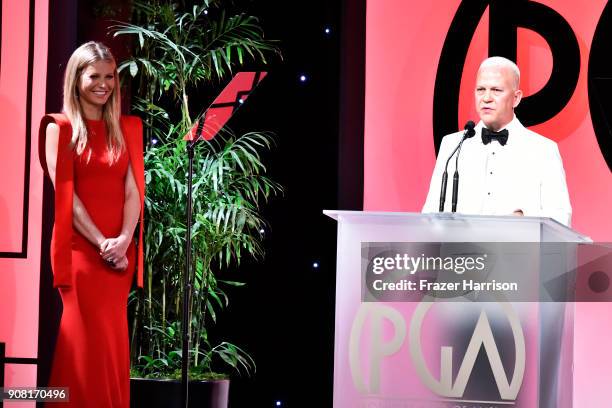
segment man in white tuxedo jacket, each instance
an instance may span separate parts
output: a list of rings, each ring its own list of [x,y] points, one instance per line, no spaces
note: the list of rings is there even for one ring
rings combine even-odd
[[[459,177],[457,212],[467,214],[498,215],[517,215],[550,217],[565,225],[570,226],[572,212],[561,157],[556,143],[525,128],[514,115],[514,109],[520,102],[523,92],[519,89],[520,72],[516,64],[506,58],[492,57],[483,61],[478,71],[475,95],[476,108],[481,119],[475,128],[475,136],[464,141],[459,159]],[[460,141],[464,132],[459,132],[443,137],[423,212],[438,212],[442,179],[446,161]],[[448,165],[449,180],[446,196],[444,211],[451,211],[452,193],[452,180],[455,169],[455,156]]]

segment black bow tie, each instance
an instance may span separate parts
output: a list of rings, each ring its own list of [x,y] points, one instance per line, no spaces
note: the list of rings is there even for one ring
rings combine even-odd
[[[493,140],[497,140],[503,147],[507,142],[509,134],[507,129],[502,130],[497,132],[492,131],[484,127],[482,129],[482,141],[485,145],[490,143]]]

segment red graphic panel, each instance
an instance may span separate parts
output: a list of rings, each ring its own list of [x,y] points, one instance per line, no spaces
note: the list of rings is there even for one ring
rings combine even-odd
[[[210,141],[223,127],[235,112],[246,100],[252,91],[267,74],[267,72],[238,72],[230,82],[216,98],[213,102],[195,122],[195,124],[184,139],[191,141],[195,139],[203,138]]]

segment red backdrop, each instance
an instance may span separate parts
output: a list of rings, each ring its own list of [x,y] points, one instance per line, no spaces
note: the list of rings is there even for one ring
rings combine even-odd
[[[450,25],[461,4],[460,0],[415,1],[395,0],[372,0],[367,3],[366,48],[366,88],[364,138],[364,210],[420,212],[426,196],[435,161],[434,132],[433,127],[434,93],[438,65]],[[576,88],[566,106],[555,117],[530,128],[558,142],[564,163],[573,211],[572,227],[598,241],[612,241],[612,176],[598,144],[591,118],[587,87],[587,73],[589,54],[596,27],[607,1],[539,0],[542,4],[554,10],[568,22],[577,40],[580,53],[580,71]],[[575,345],[575,400],[582,406],[609,406],[608,388],[612,381],[612,354],[608,340],[612,334],[612,307],[609,303],[576,304]],[[519,28],[517,32],[517,61],[522,73],[522,87],[527,97],[537,92],[548,82],[553,66],[553,58],[547,41],[535,31]],[[473,99],[475,76],[480,61],[488,56],[489,12],[488,8],[480,19],[469,46],[461,79],[458,106],[457,131],[467,119],[477,120]]]

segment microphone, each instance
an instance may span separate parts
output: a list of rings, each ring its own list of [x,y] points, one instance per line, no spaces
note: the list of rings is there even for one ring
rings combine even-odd
[[[458,199],[458,186],[459,180],[458,165],[458,161],[461,149],[462,144],[465,139],[473,137],[475,134],[474,126],[475,128],[474,121],[468,121],[465,127],[466,131],[457,149],[456,161],[455,168],[455,172],[453,178],[452,206],[452,213],[456,212],[457,203]]]
[[[465,131],[460,142],[447,159],[442,177],[439,208],[439,212],[443,212],[445,204],[447,186],[448,176],[447,169],[451,159],[460,149],[465,139],[473,137],[475,134],[475,123],[471,120],[466,122]],[[457,169],[458,159],[459,154],[457,154],[456,169],[453,180],[453,199],[452,203],[453,207],[452,211],[455,212],[458,192],[458,181],[459,177]]]

